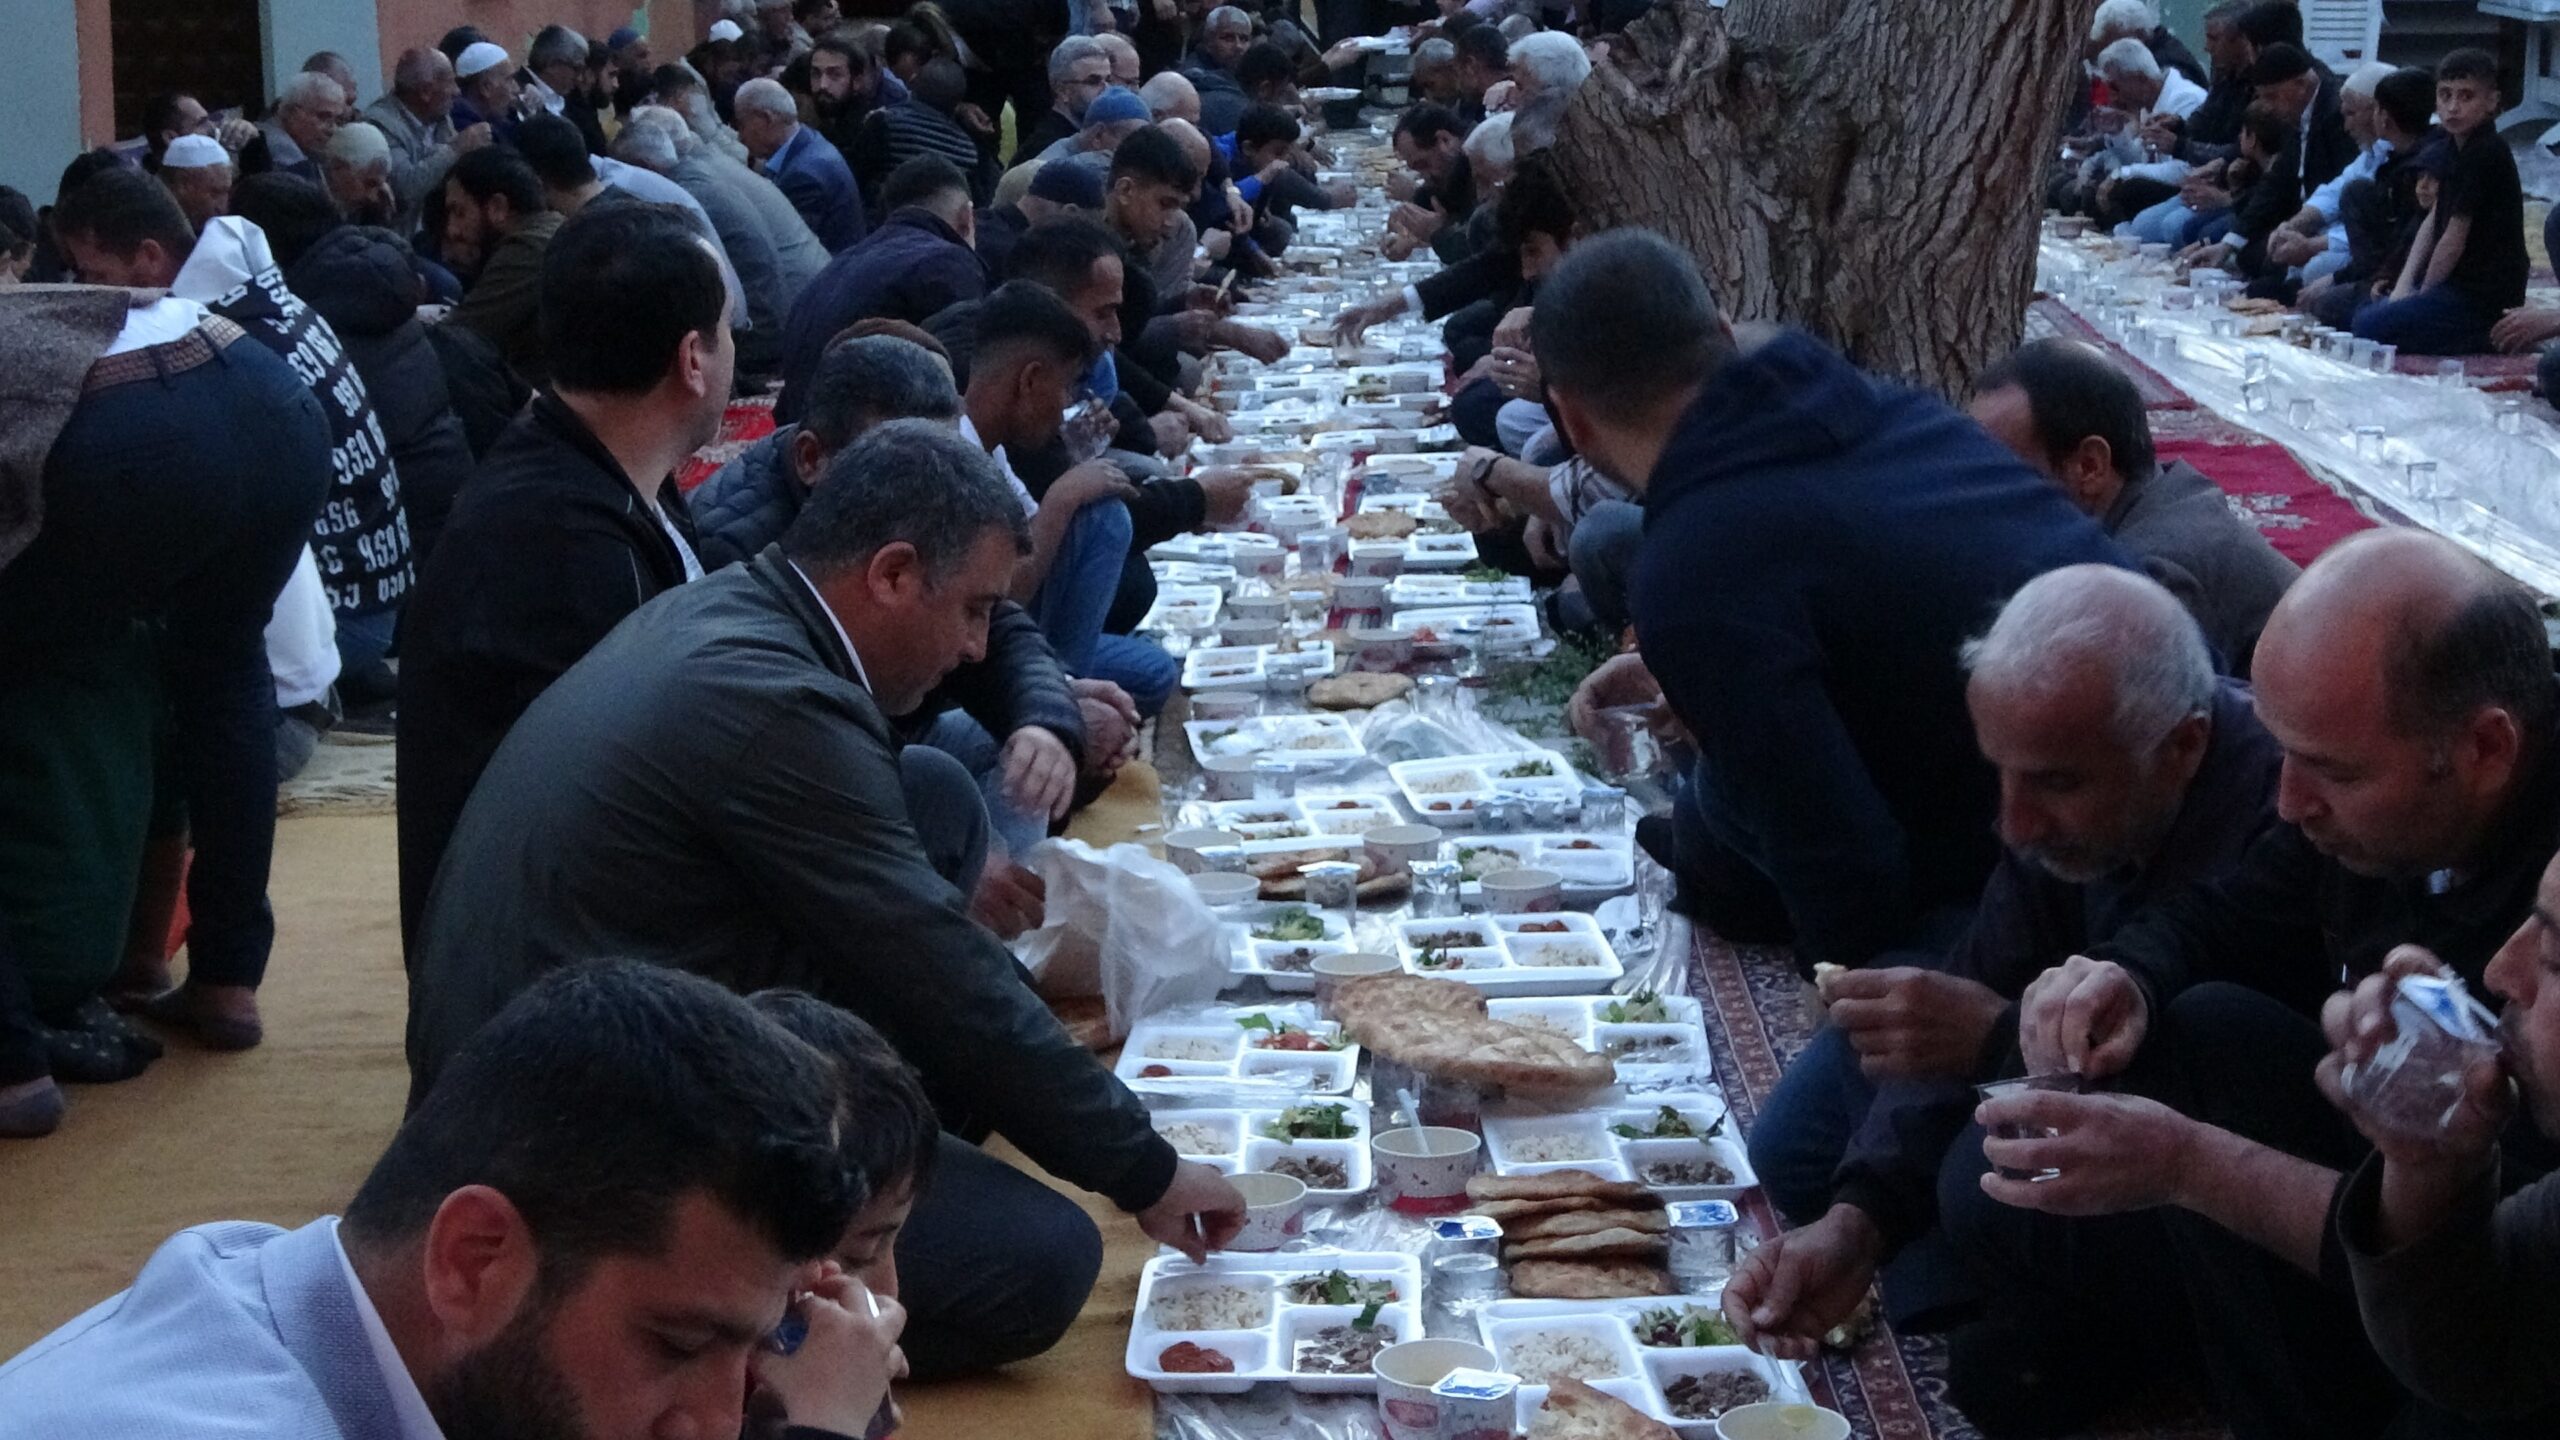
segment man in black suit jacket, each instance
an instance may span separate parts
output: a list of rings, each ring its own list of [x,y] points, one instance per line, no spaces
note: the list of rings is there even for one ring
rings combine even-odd
[[[2239,252],[2238,269],[2253,276],[2269,269],[2264,253],[2267,236],[2300,210],[2306,193],[2334,177],[2355,159],[2359,147],[2343,122],[2339,81],[2317,68],[2309,55],[2294,46],[2280,43],[2260,48],[2250,75],[2257,99],[2293,126],[2292,137],[2270,162],[2264,175],[2238,200],[2228,242]]]
[[[413,967],[408,1045],[415,1102],[467,1038],[542,973],[593,955],[626,956],[704,974],[740,991],[793,986],[871,1020],[918,1070],[948,1132],[932,1181],[898,1245],[907,1354],[920,1377],[985,1368],[1046,1350],[1077,1314],[1100,1266],[1099,1233],[1074,1202],[979,1152],[973,1141],[1000,1132],[1053,1175],[1111,1198],[1152,1237],[1200,1256],[1234,1236],[1244,1206],[1221,1176],[1178,1155],[1151,1127],[1146,1108],[1053,1018],[1003,945],[968,917],[969,835],[986,825],[965,772],[938,751],[900,748],[888,718],[914,711],[954,666],[983,652],[987,624],[1028,541],[1023,509],[985,451],[934,421],[883,424],[837,456],[778,546],[649,604],[623,622],[523,715],[464,814],[430,904]]]
[[[396,731],[403,942],[413,948],[431,885],[453,827],[489,758],[526,707],[622,618],[656,595],[702,573],[672,471],[716,434],[731,387],[734,356],[724,284],[711,250],[679,215],[655,206],[596,207],[563,225],[543,258],[539,324],[552,365],[552,382],[509,427],[462,489],[405,611]]]

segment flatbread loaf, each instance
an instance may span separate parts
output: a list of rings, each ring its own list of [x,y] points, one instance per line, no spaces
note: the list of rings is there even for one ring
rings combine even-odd
[[[1639,1411],[1626,1402],[1570,1377],[1556,1381],[1526,1434],[1529,1440],[1676,1440],[1676,1431]]]
[[[1308,703],[1317,709],[1332,710],[1366,709],[1402,698],[1412,689],[1413,681],[1402,674],[1359,672],[1319,679],[1310,685],[1307,692]]]
[[[1483,1201],[1472,1206],[1472,1213],[1499,1221],[1508,1229],[1516,1221],[1527,1221],[1565,1213],[1596,1211],[1609,1208],[1611,1202],[1588,1196],[1566,1196],[1549,1199],[1512,1199]]]
[[[1478,1201],[1555,1199],[1565,1197],[1586,1197],[1627,1204],[1632,1207],[1659,1206],[1659,1196],[1638,1183],[1610,1180],[1589,1171],[1570,1169],[1527,1175],[1505,1176],[1487,1173],[1474,1176],[1466,1184],[1470,1198]]]
[[[1615,1079],[1615,1063],[1561,1037],[1489,1018],[1481,992],[1458,981],[1390,974],[1353,981],[1336,991],[1336,1013],[1346,1032],[1375,1053],[1429,1075],[1515,1090],[1581,1092],[1610,1085]]]
[[[1349,537],[1355,540],[1399,540],[1411,536],[1419,527],[1419,521],[1412,514],[1393,510],[1358,512],[1347,520],[1344,527]]]
[[[1644,1232],[1622,1227],[1612,1227],[1588,1233],[1519,1241],[1505,1246],[1506,1256],[1517,1259],[1631,1258],[1661,1258],[1667,1256],[1669,1242],[1666,1234]]]
[[[1675,1293],[1667,1273],[1660,1266],[1632,1260],[1588,1262],[1546,1259],[1523,1259],[1510,1268],[1511,1293],[1520,1298],[1569,1299],[1583,1300],[1651,1297]]]
[[[1545,1216],[1504,1225],[1506,1238],[1519,1241],[1586,1235],[1613,1229],[1622,1229],[1648,1234],[1665,1234],[1668,1228],[1667,1215],[1662,1211],[1617,1209],[1570,1212]]]

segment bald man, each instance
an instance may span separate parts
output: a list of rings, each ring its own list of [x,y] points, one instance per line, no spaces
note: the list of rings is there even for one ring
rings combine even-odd
[[[1993,1078],[2014,1046],[2018,996],[2041,971],[2104,940],[2157,899],[2197,880],[2231,874],[2250,847],[2273,827],[2278,750],[2252,714],[2247,690],[2218,678],[2200,626],[2160,582],[2118,567],[2082,565],[2049,571],[2018,590],[1983,636],[1965,646],[1966,698],[1977,746],[2001,780],[1997,827],[2003,850],[1967,930],[1943,961],[1893,958],[1824,981],[1828,1024],[1790,1066],[1750,1133],[1751,1164],[1771,1200],[1798,1228],[1762,1245],[1726,1291],[1726,1307],[1745,1336],[1789,1356],[1809,1356],[1823,1335],[1845,1320],[1881,1272],[1888,1313],[1896,1327],[1928,1328],[1929,1317],[1978,1298],[1970,1278],[1934,1225],[1940,1172],[1973,1107],[1973,1083]]]
[[[1202,110],[1197,88],[1179,72],[1167,70],[1147,80],[1138,92],[1148,105],[1155,120],[1159,122],[1176,119],[1197,125]]]
[[[1942,1223],[1979,1267],[2104,1306],[2126,1281],[2158,1291],[2166,1261],[2185,1283],[2212,1392],[2237,1435],[2375,1435],[2404,1400],[2365,1346],[2329,1220],[2336,1189],[2370,1147],[2314,1087],[2313,1071],[2328,1049],[2315,1018],[2329,992],[2376,972],[2397,945],[2424,945],[2481,994],[2483,967],[2531,910],[2540,873],[2560,842],[2560,766],[2554,766],[2555,689],[2545,632],[2532,596],[2451,543],[2420,531],[2383,530],[2351,538],[2312,564],[2272,613],[2256,653],[2256,713],[2283,750],[2278,826],[2227,880],[2191,887],[2031,984],[2021,1005],[2020,1046],[2028,1075],[2068,1071],[2111,1093],[2011,1095],[1983,1105],[1971,1138],[1985,1157],[1978,1191],[1942,1186]],[[2511,1139],[2510,1174],[2524,1179],[2548,1169],[2551,1147],[2523,1133]],[[2062,1345],[2097,1332],[2043,1315],[2028,1327]],[[1981,1125],[2042,1138],[1978,1140]]]

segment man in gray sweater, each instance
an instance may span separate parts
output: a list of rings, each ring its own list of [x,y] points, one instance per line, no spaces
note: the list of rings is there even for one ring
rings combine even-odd
[[[2061,338],[2029,342],[1979,375],[1969,412],[1977,422],[2065,492],[2193,613],[2230,674],[2246,680],[2259,632],[2300,569],[2273,549],[2252,523],[2235,514],[2221,488],[2184,462],[2158,465],[2141,396],[2130,378],[2090,345]]]

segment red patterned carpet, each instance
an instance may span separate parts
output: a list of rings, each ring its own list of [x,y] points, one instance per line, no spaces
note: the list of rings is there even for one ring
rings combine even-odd
[[[770,435],[776,428],[771,397],[761,396],[733,400],[726,409],[719,437],[710,445],[699,451],[678,470],[676,478],[681,491],[690,492],[712,473],[755,441]]]

